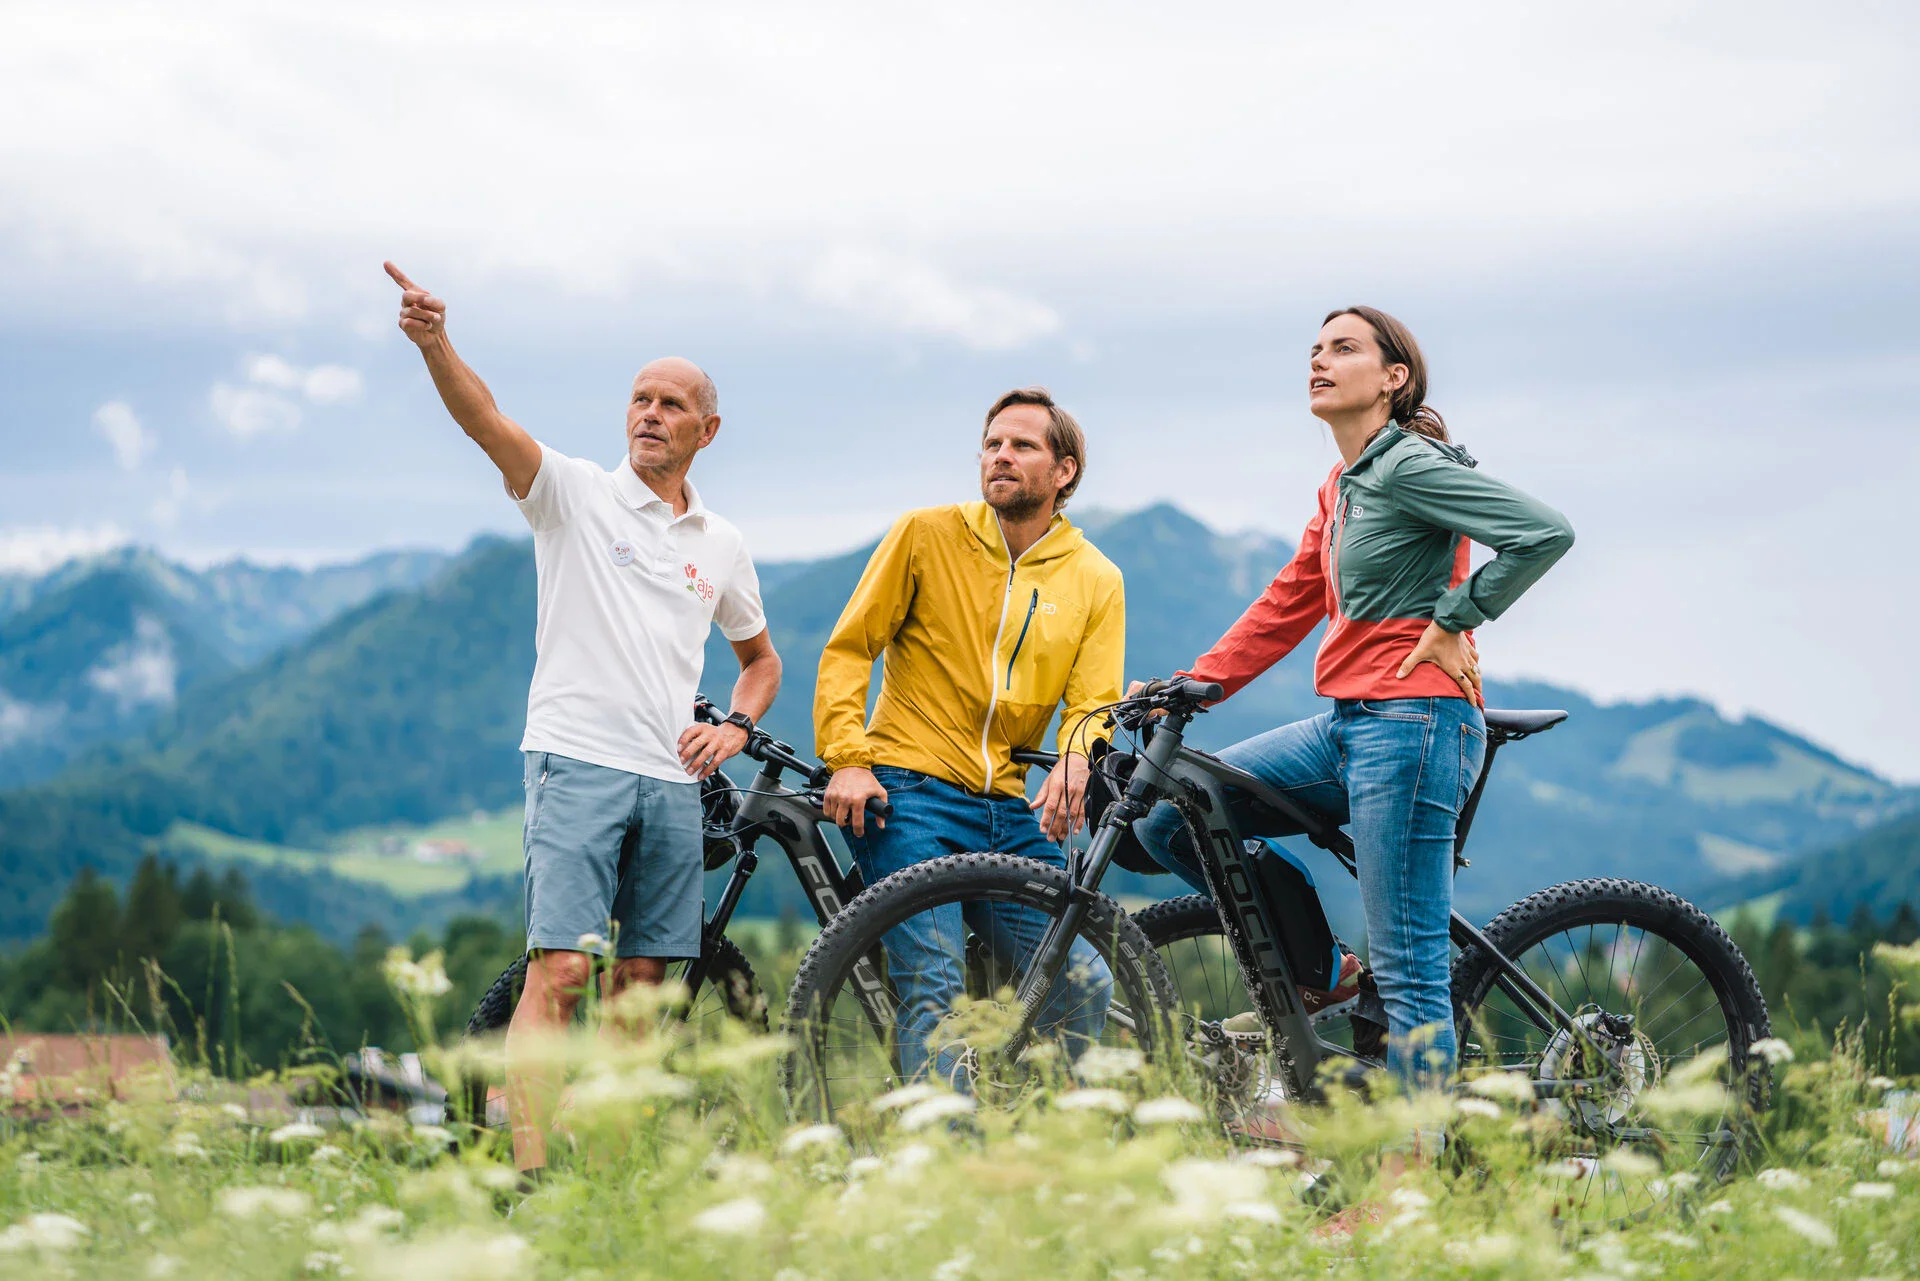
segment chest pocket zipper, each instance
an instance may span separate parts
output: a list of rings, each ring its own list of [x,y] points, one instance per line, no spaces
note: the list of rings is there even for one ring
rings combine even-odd
[[[1008,662],[1004,688],[1010,691],[1013,667],[1022,647],[1038,605],[1037,587],[1032,590],[1029,606],[1019,635]]]

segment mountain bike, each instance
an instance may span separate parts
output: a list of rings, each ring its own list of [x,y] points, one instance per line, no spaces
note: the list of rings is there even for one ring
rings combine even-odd
[[[739,755],[760,763],[750,783],[742,788],[717,771],[701,784],[705,867],[710,872],[732,865],[731,873],[703,926],[699,957],[670,964],[666,982],[680,986],[683,1000],[663,1011],[663,1017],[691,1028],[696,1037],[715,1020],[732,1019],[761,1032],[768,1027],[767,1001],[747,955],[726,933],[744,892],[759,867],[758,843],[764,836],[785,854],[818,923],[824,925],[865,888],[858,866],[840,861],[825,838],[822,796],[832,771],[799,755],[793,747],[755,727]],[[505,1031],[524,985],[528,956],[523,954],[504,970],[478,1002],[465,1028],[469,1037],[497,1035]],[[883,960],[877,947],[872,956],[854,962],[848,977],[867,1005],[874,1029],[888,1028],[893,1008],[885,989]],[[497,1128],[505,1123],[504,1098],[498,1088],[474,1082],[469,1091],[485,1091],[484,1098],[469,1097],[470,1114]],[[702,696],[695,699],[695,719],[719,725],[724,715]],[[892,806],[875,800],[868,803],[869,814],[885,819]],[[795,789],[782,782],[789,773],[804,781]]]
[[[828,925],[807,953],[790,995],[788,1085],[795,1108],[820,1116],[861,1116],[876,1094],[902,1084],[864,1037],[847,1037],[851,967],[910,915],[977,900],[1016,901],[1050,918],[1040,945],[988,976],[1002,1017],[997,1025],[971,1009],[937,1029],[949,1039],[991,1025],[991,1035],[942,1059],[960,1066],[949,1082],[983,1102],[1031,1097],[1018,1083],[1042,1078],[1062,1061],[1035,1016],[1052,998],[1074,938],[1091,942],[1113,972],[1108,1020],[1129,1030],[1144,1054],[1182,1045],[1212,1083],[1224,1114],[1266,1098],[1296,1103],[1323,1099],[1330,1079],[1354,1081],[1382,1059],[1321,1034],[1300,995],[1302,971],[1317,963],[1317,947],[1302,947],[1299,922],[1322,913],[1310,882],[1288,902],[1275,892],[1250,832],[1299,832],[1355,872],[1353,843],[1331,816],[1309,812],[1258,779],[1184,743],[1187,728],[1222,687],[1185,678],[1153,683],[1109,709],[1113,723],[1144,745],[1103,755],[1095,769],[1111,798],[1065,872],[991,852],[951,855],[909,867],[868,888]],[[1484,931],[1453,913],[1453,983],[1462,1072],[1511,1074],[1566,1125],[1570,1161],[1591,1175],[1606,1151],[1631,1146],[1663,1164],[1717,1177],[1729,1172],[1766,1097],[1766,1070],[1749,1052],[1770,1030],[1764,999],[1746,962],[1725,932],[1700,910],[1656,886],[1609,878],[1571,882],[1538,892],[1502,912]],[[1135,823],[1163,799],[1178,807],[1211,893],[1164,902],[1133,918],[1099,888]],[[1731,1102],[1722,1114],[1685,1131],[1653,1124],[1635,1104],[1697,1057],[1724,1047]],[[1564,711],[1487,711],[1488,756],[1458,822],[1457,864],[1499,747],[1553,729]],[[1243,1001],[1258,1030],[1251,1036],[1229,1026]],[[1197,967],[1179,953],[1188,944],[1204,952]],[[954,940],[975,956],[978,940]]]

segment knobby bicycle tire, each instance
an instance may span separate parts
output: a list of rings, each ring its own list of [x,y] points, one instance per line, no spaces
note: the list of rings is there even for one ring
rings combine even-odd
[[[812,1082],[820,1075],[823,1028],[856,963],[875,952],[887,932],[909,918],[942,905],[986,901],[1010,903],[1056,917],[1069,901],[1069,881],[1064,870],[1032,860],[1000,853],[969,853],[945,856],[909,866],[868,887],[828,924],[804,958],[791,991],[784,1024],[795,1041],[783,1064],[783,1083],[795,1114],[825,1117],[834,1113],[830,1093]],[[1151,1059],[1171,1044],[1167,1014],[1173,1007],[1173,992],[1160,961],[1134,921],[1110,896],[1093,894],[1079,937],[1094,947],[1113,974],[1113,1006],[1134,1021],[1139,1048]]]
[[[1652,1038],[1648,1026],[1679,1018],[1691,1005],[1672,1015],[1645,1007],[1675,1007],[1686,995],[1658,989],[1682,969],[1676,965],[1655,985],[1650,976],[1636,987],[1633,972],[1650,953],[1646,940],[1658,940],[1651,953],[1673,948],[1710,989],[1711,1004],[1702,999],[1688,1022],[1717,1011],[1726,1035],[1728,1111],[1721,1119],[1724,1139],[1697,1158],[1696,1170],[1714,1180],[1731,1174],[1753,1129],[1753,1116],[1770,1104],[1771,1079],[1766,1064],[1751,1055],[1752,1044],[1772,1034],[1765,999],[1747,961],[1722,927],[1693,904],[1655,885],[1615,878],[1590,878],[1540,890],[1501,912],[1483,931],[1491,945],[1526,968],[1529,953],[1564,934],[1570,945],[1558,978],[1571,985],[1585,959],[1591,956],[1595,970],[1606,959],[1608,990],[1623,992],[1639,1008],[1639,1031]],[[1488,952],[1475,943],[1455,960],[1452,993],[1463,1066],[1493,1065],[1495,1046],[1480,1041],[1519,1039],[1488,1035],[1491,1018],[1481,1017],[1501,972]],[[1682,1049],[1649,1043],[1648,1060],[1658,1063],[1663,1080],[1707,1043],[1706,1039]],[[1639,933],[1624,980],[1614,973],[1615,955],[1628,928]],[[1574,931],[1588,930],[1587,951],[1576,950]],[[1594,930],[1614,927],[1613,942],[1593,939]],[[1542,970],[1543,986],[1553,995],[1556,977]],[[1529,1057],[1522,1048],[1513,1056],[1524,1061]],[[1578,974],[1579,980],[1591,986],[1590,975]]]

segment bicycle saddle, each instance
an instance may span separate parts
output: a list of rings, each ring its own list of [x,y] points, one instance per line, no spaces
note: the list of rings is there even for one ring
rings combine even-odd
[[[1498,732],[1508,737],[1522,737],[1547,731],[1567,719],[1569,714],[1566,710],[1506,710],[1486,709],[1483,714],[1488,730]]]

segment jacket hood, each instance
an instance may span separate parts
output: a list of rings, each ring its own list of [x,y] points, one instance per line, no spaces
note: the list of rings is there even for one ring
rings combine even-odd
[[[1404,441],[1410,440],[1431,448],[1454,463],[1467,468],[1477,468],[1477,460],[1461,445],[1450,442],[1443,442],[1418,433],[1407,432],[1396,421],[1390,423],[1375,435],[1352,466],[1345,470],[1350,473],[1360,470]]]
[[[1077,550],[1085,541],[1083,533],[1061,513],[1055,512],[1046,533],[1021,556],[1021,564],[1032,564],[1059,558]],[[997,559],[1008,559],[1008,552],[997,514],[984,500],[960,504],[963,520],[973,537]]]

